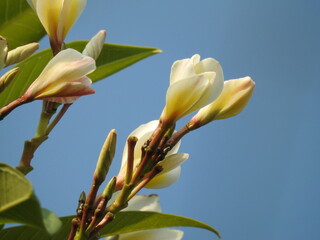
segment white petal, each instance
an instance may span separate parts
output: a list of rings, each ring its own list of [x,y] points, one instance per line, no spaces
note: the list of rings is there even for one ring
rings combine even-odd
[[[64,0],[63,3],[59,17],[59,20],[57,28],[57,35],[61,43],[72,26],[76,21],[81,14],[86,4],[86,0]]]
[[[158,196],[156,195],[135,195],[129,202],[129,206],[122,211],[150,211],[161,212],[161,210]]]
[[[222,73],[222,69],[220,63],[216,60],[212,58],[207,58],[197,63],[195,66],[196,73],[199,74],[205,72],[215,72],[220,74]]]
[[[183,232],[178,230],[170,229],[162,228],[164,229],[157,229],[147,230],[129,233],[119,235],[119,240],[178,240],[182,239],[183,235]]]
[[[169,186],[173,184],[179,179],[181,171],[181,167],[179,166],[174,169],[168,172],[159,175],[154,177],[145,187],[148,188],[155,189],[164,188]]]
[[[214,72],[204,72],[206,73],[202,73],[202,75],[206,76],[209,82],[208,86],[207,87],[199,99],[194,104],[185,114],[186,115],[199,109],[209,104],[215,100],[221,93],[224,85],[223,81],[224,80],[220,78],[216,78],[216,73]]]
[[[151,135],[158,125],[159,121],[158,120],[154,120],[142,125],[141,125],[128,135],[130,136],[134,136],[138,138],[138,141],[135,148],[134,158],[138,160],[141,156],[141,148]],[[122,167],[126,164],[127,160],[127,154],[128,148],[126,143],[123,151],[121,167]]]
[[[163,160],[158,163],[158,165],[162,166],[163,168],[162,172],[159,175],[163,174],[174,169],[175,168],[179,166],[189,158],[189,154],[183,153],[178,153],[168,156]]]
[[[89,56],[93,58],[93,59],[97,59],[99,56],[104,45],[105,40],[106,36],[106,32],[105,30],[101,30],[89,41],[82,53],[87,56]]]
[[[56,30],[57,30],[59,20],[61,8],[62,8],[63,0],[49,0],[51,1],[45,0],[37,0],[36,5],[36,12],[41,22],[47,33],[50,37],[56,39],[57,37],[56,33],[57,34]]]
[[[67,49],[58,53],[47,65],[38,78],[45,84],[50,84],[53,82],[56,84],[61,81],[63,82],[68,81],[73,81],[82,77],[94,71],[96,67],[94,59],[87,56],[83,55],[75,50],[71,49]]]
[[[210,83],[210,82],[204,74],[200,75],[193,77],[176,82],[169,87],[166,96],[166,105],[162,117],[169,121],[173,121],[177,120],[181,118],[187,114],[189,109],[196,103],[197,103]]]
[[[171,68],[170,79],[170,85],[178,81],[183,79],[188,78],[195,76],[195,73],[193,61],[190,59],[183,59],[174,62]]]

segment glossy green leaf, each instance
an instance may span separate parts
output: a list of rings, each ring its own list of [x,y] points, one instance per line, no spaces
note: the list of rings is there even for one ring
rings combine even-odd
[[[113,74],[145,58],[160,52],[162,51],[156,48],[109,44],[105,44],[103,49],[99,57],[96,62],[97,70],[89,75],[93,82],[95,82]],[[17,77],[14,80],[0,95],[0,108],[21,96],[25,92],[28,87],[38,76],[52,57],[51,49],[46,49],[35,54],[24,61],[16,65],[20,70]],[[83,50],[88,41],[77,41],[68,43],[67,47],[75,49],[79,51]]]
[[[13,49],[19,46],[32,42],[36,42],[40,40],[46,33],[39,20],[37,16],[34,12],[29,6],[26,0],[0,0],[0,35],[4,37],[8,40],[9,44],[9,49]]]
[[[202,228],[211,231],[220,237],[218,231],[206,224],[189,218],[156,212],[128,211],[117,213],[115,219],[102,229],[101,233],[101,237],[104,237],[142,230],[171,227],[191,227]],[[25,226],[21,226],[0,230],[0,240],[67,240],[70,230],[72,217],[65,217],[61,218],[63,225],[59,232],[52,236],[49,236],[45,231]]]
[[[38,200],[34,194],[32,185],[22,173],[14,168],[4,163],[0,163],[0,224],[11,223],[21,223],[44,229],[53,235],[61,226],[61,222],[55,214],[45,209],[41,209]]]

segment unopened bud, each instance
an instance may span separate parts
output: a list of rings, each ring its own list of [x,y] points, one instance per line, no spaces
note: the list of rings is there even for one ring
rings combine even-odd
[[[107,200],[111,199],[113,193],[114,193],[116,185],[116,177],[113,177],[109,182],[103,191],[101,196],[104,198],[109,199]]]
[[[224,83],[223,91],[217,99],[210,104],[200,109],[198,113],[189,121],[188,126],[189,130],[193,130],[206,124],[214,120],[224,119],[232,117],[238,115],[244,108],[247,104],[253,92],[255,86],[255,82],[249,77],[245,77],[243,78],[226,81]]]
[[[94,180],[99,182],[100,184],[104,181],[107,174],[110,166],[114,157],[116,146],[116,132],[113,128],[113,130],[111,130],[106,139],[100,153],[96,167],[94,174]]]
[[[4,37],[0,36],[0,69],[1,69],[5,66],[8,50],[7,41]]]
[[[89,56],[96,60],[99,56],[101,52],[104,45],[105,40],[106,36],[106,32],[105,30],[101,30],[88,42],[85,48],[82,53],[87,56]]]
[[[8,52],[7,58],[5,64],[7,66],[18,63],[22,61],[32,55],[39,47],[39,43],[29,43],[31,44],[24,45],[16,48]]]
[[[12,69],[7,72],[2,76],[0,78],[0,93],[13,81],[17,74],[19,70],[19,68],[14,68]]]

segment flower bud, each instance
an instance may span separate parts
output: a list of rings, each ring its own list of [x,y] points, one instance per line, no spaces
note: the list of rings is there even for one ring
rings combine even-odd
[[[113,192],[114,193],[116,185],[116,177],[113,177],[108,183],[104,189],[101,195],[102,197],[107,199],[109,200],[112,196]]]
[[[12,69],[7,72],[2,76],[0,78],[0,93],[13,81],[19,71],[19,68],[14,68]]]
[[[253,92],[255,86],[255,82],[249,77],[245,77],[243,78],[226,81],[222,92],[218,98],[210,104],[204,107],[192,118],[188,124],[189,129],[193,130],[210,122],[214,120],[229,118],[235,116],[241,112],[247,104]]]
[[[99,182],[101,183],[104,181],[107,174],[110,166],[114,157],[116,146],[116,139],[117,135],[115,129],[111,130],[106,139],[101,150],[96,167],[94,174],[94,179]]]
[[[101,30],[88,42],[85,48],[82,53],[83,54],[87,56],[89,56],[96,60],[99,56],[103,48],[106,37],[106,32],[105,30]]]
[[[181,118],[197,110],[211,102],[218,97],[222,90],[223,86],[223,73],[219,62],[212,58],[208,58],[200,61],[200,56],[197,54],[190,59],[185,59],[177,61],[172,65],[170,79],[170,85],[167,91],[166,98],[166,105],[161,115],[160,119],[164,122],[174,123]]]
[[[7,42],[6,39],[1,36],[0,37],[0,70],[5,66],[8,50]]]
[[[86,0],[33,0],[27,0],[29,4],[37,14],[51,41],[57,44],[62,44],[68,32],[77,19],[80,15],[84,8],[86,4]]]
[[[22,61],[32,55],[39,47],[39,43],[32,43],[18,47],[13,50],[9,51],[7,57],[5,65],[7,66],[18,63]]]
[[[96,93],[91,87],[92,82],[86,75],[94,71],[96,67],[95,62],[91,57],[85,56],[73,49],[67,49],[58,53],[47,65],[39,76],[29,87],[23,97],[27,102],[38,99],[61,103],[72,103],[81,96]]]

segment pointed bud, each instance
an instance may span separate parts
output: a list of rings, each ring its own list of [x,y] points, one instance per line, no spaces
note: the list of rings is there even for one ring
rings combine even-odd
[[[116,185],[116,177],[113,177],[109,182],[103,191],[101,196],[104,198],[109,199],[107,200],[111,199],[113,193],[114,193]]]
[[[0,36],[0,70],[5,66],[8,50],[7,41],[4,37]]]
[[[106,36],[106,32],[105,30],[101,30],[89,41],[82,53],[87,56],[89,56],[96,60],[99,56],[101,52],[104,45],[105,40]]]
[[[191,58],[177,61],[172,65],[170,77],[170,85],[167,91],[166,98],[166,105],[161,115],[160,119],[164,122],[174,123],[181,118],[195,111],[208,104],[218,97],[222,90],[223,86],[223,74],[222,69],[218,61],[212,58],[208,58],[200,61],[200,55],[196,54]]]
[[[225,82],[223,90],[220,96],[214,101],[210,104],[201,109],[193,118],[189,121],[188,126],[191,131],[210,122],[214,120],[229,118],[235,116],[241,112],[247,104],[253,92],[255,86],[255,82],[249,77],[245,77],[238,79],[230,80]]]
[[[12,69],[7,72],[2,76],[0,78],[0,93],[13,81],[19,71],[19,68],[14,68]]]
[[[7,66],[18,63],[22,61],[32,55],[39,47],[39,43],[31,43],[26,45],[18,47],[15,49],[8,52],[6,63],[5,65]]]
[[[115,129],[111,130],[106,139],[100,153],[96,167],[94,174],[94,180],[99,182],[100,184],[104,181],[107,174],[110,166],[114,157],[116,146],[116,139],[117,135]]]

